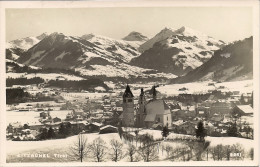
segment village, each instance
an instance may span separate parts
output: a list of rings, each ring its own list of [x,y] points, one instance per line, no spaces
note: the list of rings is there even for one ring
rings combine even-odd
[[[8,120],[6,132],[7,140],[20,141],[42,140],[51,139],[64,138],[82,133],[97,133],[101,134],[112,133],[118,133],[119,128],[123,127],[125,130],[134,131],[142,129],[161,130],[166,126],[170,132],[194,136],[199,121],[202,121],[207,132],[207,136],[218,137],[224,137],[229,136],[242,138],[253,139],[253,92],[242,93],[238,90],[232,91],[223,91],[223,86],[209,92],[201,94],[193,94],[185,92],[185,87],[178,89],[180,93],[174,96],[165,96],[157,90],[160,86],[153,86],[145,89],[122,84],[113,91],[106,92],[99,88],[97,92],[75,92],[57,88],[49,88],[33,85],[21,88],[33,97],[37,96],[50,97],[51,101],[30,102],[10,104],[7,105],[7,116]],[[208,83],[208,87],[214,85],[214,83]],[[131,91],[135,92],[135,97]]]

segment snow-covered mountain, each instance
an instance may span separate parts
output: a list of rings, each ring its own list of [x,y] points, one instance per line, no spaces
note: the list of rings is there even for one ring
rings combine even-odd
[[[39,42],[47,36],[49,35],[46,33],[44,33],[40,35],[35,37],[28,37],[20,39],[18,39],[11,41],[7,43],[6,44],[6,49],[13,48],[19,48],[23,50],[27,50]]]
[[[233,43],[227,45],[221,49],[216,51],[210,60],[205,63],[199,67],[190,72],[185,76],[174,79],[174,82],[181,83],[185,82],[204,81],[212,80],[215,81],[226,81],[245,80],[253,78],[253,37],[245,39],[241,41],[237,41]]]
[[[46,33],[44,33],[40,35],[35,37],[27,37],[19,39],[14,40],[6,43],[6,58],[10,60],[17,60],[21,54],[22,54],[30,48],[35,45],[43,39],[49,34]]]
[[[182,27],[179,29],[175,30],[168,28],[162,30],[152,38],[146,42],[141,45],[138,49],[142,54],[136,58],[132,59],[131,65],[135,65],[140,67],[147,68],[155,69],[161,71],[161,72],[172,73],[179,76],[183,75],[192,70],[198,67],[211,58],[215,50],[217,50],[222,47],[225,43],[223,41],[217,40],[202,33],[187,27]]]
[[[123,38],[123,40],[130,41],[137,41],[144,42],[148,40],[148,38],[140,33],[138,32],[132,31],[134,32],[129,33],[126,37]]]
[[[146,69],[129,65],[129,62],[134,58],[140,55],[138,48],[142,43],[139,41],[132,41],[118,40],[98,35],[92,34],[83,35],[82,37],[67,36],[61,33],[52,33],[31,48],[19,57],[17,61],[23,64],[46,68],[55,68],[74,69],[82,74],[86,76],[97,76],[116,77],[129,78],[133,77],[150,78],[162,77],[166,78],[175,78],[176,76],[172,74],[161,73],[156,70]]]

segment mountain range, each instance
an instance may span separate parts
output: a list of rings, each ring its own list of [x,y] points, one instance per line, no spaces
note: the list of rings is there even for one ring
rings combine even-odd
[[[202,65],[194,70],[190,72],[186,75],[182,77],[179,77],[173,80],[176,83],[182,83],[198,81],[206,81],[210,80],[217,81],[225,81],[244,80],[253,78],[253,37],[251,37],[243,40],[232,43],[215,52],[211,59],[210,59]]]
[[[146,78],[161,79],[169,79],[177,82],[194,81],[197,77],[191,77],[195,79],[185,79],[185,75],[189,76],[207,63],[218,64],[214,57],[219,53],[229,46],[223,41],[215,39],[195,30],[187,27],[182,27],[175,30],[166,27],[150,39],[138,32],[133,31],[121,39],[114,39],[107,37],[94,34],[86,34],[79,37],[75,36],[68,36],[62,33],[55,32],[50,34],[44,33],[36,37],[29,37],[15,40],[7,43],[6,48],[6,58],[15,62],[32,67],[45,68],[49,68],[72,69],[79,72],[84,76],[114,78],[120,77],[129,79],[133,78],[148,79]],[[197,72],[198,80],[200,80],[207,74],[207,70],[203,70],[203,72]],[[241,56],[245,58],[248,54],[246,49]],[[233,44],[234,45],[228,53],[240,46]],[[209,79],[216,79],[217,72],[214,77],[209,77]],[[229,61],[234,61],[237,59],[233,59]],[[206,68],[211,72],[213,70]]]
[[[152,38],[140,46],[139,51],[143,53],[137,57],[132,59],[131,64],[139,67],[156,69],[162,72],[173,73],[178,76],[181,76],[198,67],[211,58],[214,52],[219,49],[225,44],[223,41],[217,40],[204,34],[187,27],[181,27],[180,29],[174,30],[167,28],[162,30]]]

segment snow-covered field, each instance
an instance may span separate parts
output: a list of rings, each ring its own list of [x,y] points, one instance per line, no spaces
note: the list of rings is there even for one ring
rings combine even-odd
[[[217,83],[209,81],[201,82],[186,83],[178,84],[161,85],[155,89],[157,90],[157,91],[168,96],[172,96],[185,93],[190,94],[196,94],[207,93],[211,91],[217,90],[221,90],[223,92],[236,91],[240,91],[240,94],[245,93],[252,93],[253,91],[253,80],[242,80],[244,81],[239,81],[227,82]],[[129,84],[132,92],[135,96],[139,96],[140,94],[140,89],[143,88],[145,92],[146,91],[151,89],[153,85],[158,85],[158,83],[148,83],[144,84]],[[185,88],[187,89],[183,91],[182,91],[178,89]],[[207,85],[210,83],[214,83],[214,85]],[[115,90],[116,92],[121,90]],[[225,88],[220,88],[220,87],[224,87]],[[236,85],[235,87],[233,86]]]
[[[236,91],[240,91],[240,93],[251,93],[253,90],[253,80],[246,80],[242,81],[227,82],[219,83],[214,83],[215,86],[209,86],[208,84],[212,82],[197,82],[181,84],[176,84],[161,86],[157,88],[157,90],[164,94],[169,95],[177,95],[183,93],[196,94],[203,93],[207,93],[208,91],[212,91],[217,89],[222,91],[223,92]],[[179,91],[179,89],[184,88],[184,87],[188,89],[184,91]],[[225,87],[221,89],[218,87],[223,86]]]
[[[7,157],[12,157],[19,154],[30,153],[47,153],[51,155],[55,150],[55,153],[65,154],[69,154],[70,148],[73,144],[77,142],[77,136],[72,136],[65,139],[60,139],[40,141],[6,141],[7,153]],[[210,141],[210,146],[216,146],[217,144],[228,145],[232,145],[238,143],[242,144],[246,152],[251,148],[254,148],[255,141],[248,139],[229,137],[206,137],[206,140]],[[105,141],[108,148],[106,150],[108,153],[110,150],[110,140],[115,139],[123,143],[123,151],[126,151],[127,146],[127,142],[121,140],[118,134],[116,133],[104,134],[93,133],[89,134],[82,134],[87,139],[88,145],[95,139],[99,137]],[[161,131],[155,130],[140,130],[139,135],[147,133],[152,134],[155,139],[161,138]],[[174,148],[180,146],[181,146],[182,142],[168,141],[162,141],[160,145],[170,145]],[[171,133],[167,138],[187,137],[188,135],[177,134]],[[163,160],[166,155],[159,155],[159,159]],[[127,157],[126,157],[120,161],[128,161]],[[88,159],[88,161],[94,161],[89,159]],[[136,146],[135,141],[133,144]],[[110,161],[108,158],[106,161]]]
[[[31,124],[39,123],[40,115],[41,112],[32,111],[26,112],[8,111],[6,113],[6,124],[8,125],[9,123],[20,122],[22,126],[23,125],[26,123]],[[71,110],[61,110],[59,111],[50,111],[50,114],[52,118],[58,117],[59,118],[63,120],[65,119],[67,114],[71,112]]]
[[[46,73],[38,73],[34,74],[34,73],[29,74],[25,73],[6,73],[6,78],[22,78],[20,77],[24,78],[31,79],[29,78],[39,77],[45,80],[55,80],[59,78],[60,77],[62,77],[67,80],[82,80],[83,78],[72,75],[65,74],[51,73],[47,74],[49,73],[44,74]]]
[[[85,100],[84,99],[86,98],[93,99],[100,99],[105,96],[116,95],[113,93],[89,93],[85,92],[87,93],[81,92],[82,93],[75,92],[73,93],[61,93],[61,96],[66,100],[71,100],[76,98],[81,99]]]

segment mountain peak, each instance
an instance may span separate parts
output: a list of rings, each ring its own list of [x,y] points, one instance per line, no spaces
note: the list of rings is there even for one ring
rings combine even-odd
[[[82,39],[87,40],[91,39],[96,36],[95,34],[91,33],[90,34],[86,34],[81,36]]]
[[[132,31],[132,32],[127,35],[127,36],[123,38],[123,40],[130,41],[146,41],[149,39],[147,37],[138,32],[134,31]]]
[[[182,34],[186,36],[197,36],[204,37],[208,37],[207,35],[199,31],[198,31],[186,26],[182,26],[182,27],[174,31],[175,34]]]
[[[51,33],[49,36],[56,36],[60,35],[64,36],[64,34],[62,33],[56,32]]]
[[[171,28],[165,27],[165,28],[161,30],[158,34],[166,34],[173,33],[175,31]]]
[[[45,37],[49,35],[47,32],[45,32],[43,33],[35,38],[37,38],[37,39],[41,40],[45,38]]]

